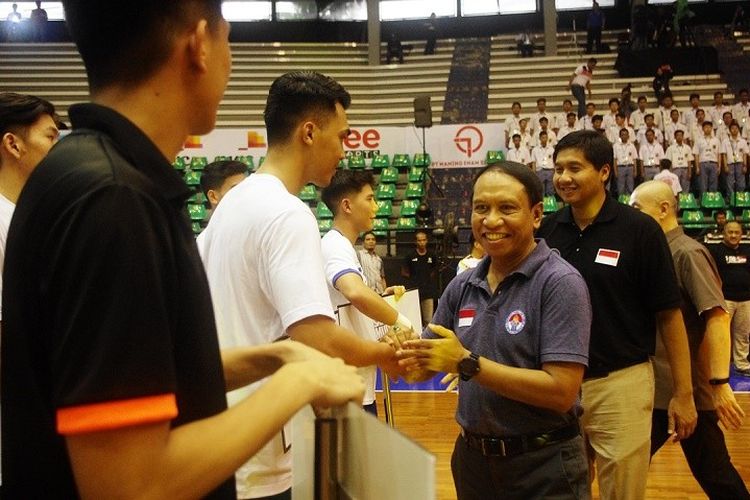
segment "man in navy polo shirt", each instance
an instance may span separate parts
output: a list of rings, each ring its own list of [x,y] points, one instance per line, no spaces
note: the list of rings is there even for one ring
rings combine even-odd
[[[583,415],[581,419],[592,465],[596,464],[598,480],[602,498],[644,499],[649,462],[651,419],[654,396],[654,375],[648,357],[654,354],[657,326],[663,338],[674,380],[674,394],[669,406],[669,414],[674,423],[669,430],[674,431],[676,440],[687,438],[693,431],[697,417],[691,385],[689,351],[680,305],[680,295],[669,249],[664,234],[654,220],[630,207],[619,203],[606,193],[613,161],[613,147],[605,137],[590,131],[578,131],[567,135],[555,148],[555,169],[554,182],[557,193],[568,206],[545,218],[537,234],[579,270],[588,285],[593,309],[589,365],[582,387]]]
[[[488,167],[477,176],[473,193],[472,231],[488,255],[476,267],[459,275],[448,286],[439,303],[432,324],[424,331],[424,340],[406,341],[403,355],[417,356],[406,363],[423,378],[438,371],[461,374],[457,419],[462,429],[454,448],[451,467],[459,500],[497,498],[589,498],[588,471],[578,420],[580,409],[578,396],[588,354],[591,312],[586,284],[575,269],[533,234],[542,218],[542,186],[537,176],[523,164],[504,162]]]

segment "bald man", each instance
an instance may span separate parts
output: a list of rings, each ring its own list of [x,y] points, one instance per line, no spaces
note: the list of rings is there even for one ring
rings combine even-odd
[[[678,223],[675,207],[676,201],[670,186],[662,181],[649,181],[638,186],[631,196],[630,204],[653,218],[660,225],[668,241],[682,297],[681,307],[690,346],[694,398],[698,413],[698,421],[694,435],[679,442],[693,474],[709,498],[750,498],[747,488],[731,462],[721,430],[718,425],[719,420],[728,428],[736,429],[741,426],[744,413],[737,403],[728,382],[730,347],[729,318],[721,290],[721,282],[715,262],[705,247],[685,234]],[[669,438],[667,409],[672,387],[671,375],[663,342],[657,337],[656,356],[652,359],[656,380],[654,409],[652,419],[651,450],[652,457]]]

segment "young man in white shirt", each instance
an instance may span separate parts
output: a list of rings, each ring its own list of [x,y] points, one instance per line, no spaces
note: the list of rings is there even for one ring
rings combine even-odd
[[[719,124],[721,123],[722,119],[724,113],[731,110],[728,106],[724,104],[723,97],[723,93],[720,91],[716,91],[714,94],[714,98],[713,105],[709,109],[708,113],[713,125],[714,129],[718,128]]]
[[[740,126],[740,130],[744,130],[748,120],[750,111],[749,93],[747,89],[744,88],[739,90],[739,101],[732,108],[732,114]]]
[[[671,171],[672,165],[671,161],[667,158],[663,158],[660,162],[660,172],[654,176],[654,180],[663,182],[669,186],[672,192],[674,197],[678,197],[679,193],[683,191],[680,180],[676,174]]]
[[[645,123],[645,116],[648,114],[653,114],[647,108],[647,100],[646,96],[638,96],[637,103],[638,109],[632,112],[630,116],[630,124],[635,130],[639,130],[640,128],[644,127]]]
[[[572,112],[567,113],[567,121],[560,128],[557,133],[558,140],[560,140],[568,134],[575,131],[580,129],[579,127],[580,123],[577,119],[576,113]]]
[[[689,131],[696,122],[696,114],[699,108],[701,110],[700,99],[700,95],[697,93],[692,93],[689,97],[689,102],[690,106],[683,111],[682,114],[684,118],[685,124],[688,128]]]
[[[678,122],[683,124],[683,118],[678,108],[674,105],[672,95],[670,94],[665,94],[662,98],[661,103],[655,114],[655,121],[656,125],[662,132],[666,132],[666,125],[670,122],[671,112],[676,109],[678,116]]]
[[[691,165],[694,159],[691,147],[684,143],[684,131],[677,129],[674,133],[674,143],[669,146],[665,153],[665,158],[670,160],[673,173],[678,177],[682,192],[687,193],[690,187],[691,171]]]
[[[550,124],[553,131],[559,136],[559,130],[568,123],[568,114],[574,111],[573,110],[572,101],[569,99],[564,99],[562,106],[562,112],[555,115],[553,120]],[[577,115],[574,114],[577,122]],[[575,126],[575,120],[573,124]]]
[[[727,197],[732,200],[735,191],[745,191],[745,176],[747,172],[747,158],[750,153],[747,142],[741,137],[739,124],[734,120],[729,127],[729,136],[723,141],[722,146],[725,161],[725,165],[727,189]]]
[[[665,147],[669,147],[671,145],[675,142],[675,133],[678,129],[684,133],[687,132],[687,127],[683,123],[679,121],[680,115],[679,111],[674,108],[670,112],[669,117],[669,121],[664,128]]]
[[[597,60],[591,57],[586,64],[579,65],[575,70],[569,81],[568,86],[578,103],[577,113],[580,119],[586,111],[586,93],[590,99],[592,96],[590,85],[591,80],[593,77],[593,72],[597,64]]]
[[[540,117],[539,122],[539,126],[538,130],[534,134],[533,141],[531,145],[531,149],[536,146],[540,144],[540,138],[541,132],[545,132],[547,136],[547,143],[553,147],[557,144],[557,135],[548,126],[548,121],[547,117]]]
[[[522,145],[522,139],[520,134],[517,133],[512,136],[512,147],[508,149],[506,157],[507,160],[529,165],[531,161],[529,150],[528,148]]]
[[[321,246],[325,275],[332,306],[336,308],[346,304],[351,304],[358,310],[373,320],[414,335],[413,326],[407,318],[392,307],[377,293],[368,286],[354,246],[359,234],[372,229],[373,220],[377,211],[373,189],[375,182],[371,171],[339,169],[328,186],[323,189],[321,199],[334,214],[333,227],[322,237]],[[363,409],[377,416],[375,396],[376,369],[373,365],[359,369],[366,387],[363,403]],[[372,332],[361,332],[356,333],[366,340],[380,340],[372,337]],[[403,294],[404,287],[392,287],[385,292]]]
[[[687,139],[690,145],[694,147],[697,141],[704,135],[703,128],[703,124],[706,120],[705,110],[701,109],[697,109],[695,116],[695,120],[689,131]],[[712,127],[711,133],[713,136],[713,125]]]
[[[615,98],[611,98],[608,103],[609,109],[609,113],[604,114],[602,123],[603,129],[607,130],[612,126],[616,125],[616,117],[619,112],[619,99]]]
[[[537,98],[537,111],[532,115],[530,119],[529,124],[530,133],[535,136],[538,134],[540,127],[539,120],[543,117],[547,118],[549,125],[549,121],[552,117],[552,115],[546,111],[546,98]]]
[[[506,147],[509,147],[510,141],[512,135],[520,132],[520,122],[522,118],[520,114],[522,109],[520,102],[513,102],[511,108],[512,114],[506,119],[504,123],[505,129],[505,141]]]
[[[579,129],[584,130],[594,130],[593,118],[596,113],[596,107],[595,103],[590,102],[586,104],[585,110],[585,114],[583,117],[579,117],[578,123]]]
[[[729,129],[731,124],[734,120],[733,116],[731,111],[726,111],[722,116],[722,121],[715,130],[715,134],[718,139],[722,143],[729,137],[730,133]]]
[[[660,143],[655,140],[655,129],[646,129],[645,134],[646,141],[640,145],[639,152],[639,157],[641,164],[641,173],[644,181],[652,180],[659,171],[659,162],[664,156],[664,150]]]
[[[618,140],[613,145],[614,164],[615,162],[614,174],[617,184],[617,192],[619,195],[632,193],[634,188],[634,181],[636,174],[635,170],[638,159],[638,154],[634,145],[630,138],[630,133],[628,129],[623,127],[620,131]]]
[[[617,143],[621,138],[620,133],[623,128],[628,129],[628,142],[634,143],[636,135],[632,127],[627,124],[627,119],[624,113],[618,111],[615,124],[607,128],[607,139],[613,144]]]
[[[644,126],[639,129],[637,134],[637,144],[639,148],[646,142],[646,133],[650,130],[654,132],[656,141],[660,144],[663,144],[664,141],[662,132],[656,127],[653,114],[650,113],[644,116],[645,122]]]
[[[350,104],[350,94],[332,78],[313,72],[304,71],[284,74],[271,85],[264,114],[268,145],[266,160],[257,171],[226,194],[208,224],[200,251],[210,286],[221,348],[265,344],[287,336],[358,367],[378,365],[393,376],[401,373],[392,345],[362,339],[336,324],[324,274],[319,232],[315,218],[308,206],[296,196],[306,183],[327,186],[344,156],[343,142],[350,132],[345,110]],[[238,498],[256,498],[288,493],[291,487],[291,456],[288,449],[288,434],[282,433],[273,439],[254,457],[237,471]],[[251,388],[232,391],[227,396],[229,404],[234,404],[258,387],[256,383]]]
[[[554,151],[554,147],[548,141],[547,131],[541,131],[539,137],[539,144],[532,149],[531,154],[531,169],[535,170],[542,183],[545,196],[554,196],[555,192],[553,183],[554,163],[552,159]]]
[[[699,181],[698,194],[700,199],[705,192],[714,192],[718,191],[718,182],[719,168],[721,157],[721,145],[718,139],[713,133],[713,123],[705,120],[702,124],[703,135],[698,137],[693,148],[693,152],[695,159],[696,169],[695,173],[699,176]]]
[[[519,122],[520,128],[518,134],[520,137],[521,142],[521,146],[528,151],[529,151],[533,144],[533,137],[530,132],[528,128],[528,120],[524,118]]]

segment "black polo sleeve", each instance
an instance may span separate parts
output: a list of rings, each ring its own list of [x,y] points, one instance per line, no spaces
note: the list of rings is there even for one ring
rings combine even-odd
[[[642,291],[644,304],[654,313],[679,307],[681,302],[681,296],[668,243],[664,234],[659,225],[649,217],[642,214],[642,230],[632,236],[637,237],[635,246],[639,251],[637,272],[638,288]]]

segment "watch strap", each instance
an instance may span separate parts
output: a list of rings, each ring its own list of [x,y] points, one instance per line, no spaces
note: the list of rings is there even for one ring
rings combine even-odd
[[[729,377],[725,378],[713,378],[709,380],[709,384],[713,386],[723,385],[729,383],[730,379]]]

